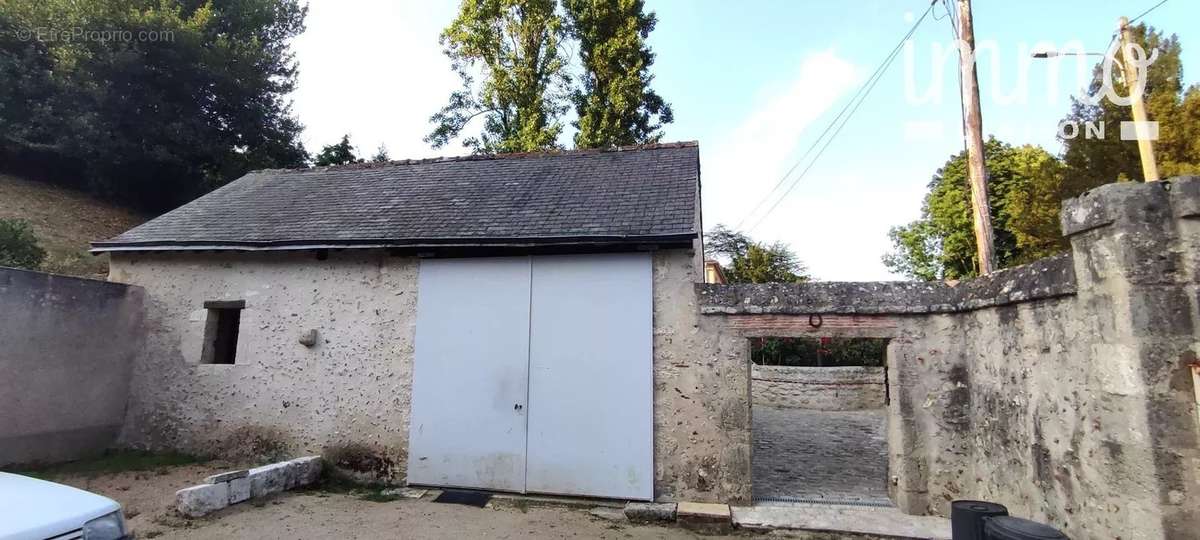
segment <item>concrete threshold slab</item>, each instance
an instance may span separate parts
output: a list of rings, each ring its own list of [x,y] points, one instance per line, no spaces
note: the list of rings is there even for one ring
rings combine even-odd
[[[610,499],[596,499],[566,496],[524,494],[493,492],[492,499],[506,502],[521,501],[534,504],[551,505],[588,509],[598,507],[621,508],[625,507],[625,501]]]
[[[794,503],[779,506],[732,507],[734,525],[741,528],[762,530],[779,529],[790,529],[823,532],[858,534],[883,538],[908,538],[942,540],[951,540],[950,520],[941,517],[908,515],[895,508]]]

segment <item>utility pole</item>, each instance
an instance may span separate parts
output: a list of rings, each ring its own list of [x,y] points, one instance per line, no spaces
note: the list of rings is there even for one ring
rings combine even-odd
[[[1144,82],[1139,85],[1138,76],[1138,69],[1131,48],[1132,40],[1128,17],[1120,17],[1119,26],[1123,59],[1123,71],[1128,89],[1140,157],[1145,181],[1151,182],[1160,180],[1155,159],[1153,143],[1149,130],[1148,119],[1144,102]]]
[[[957,0],[960,41],[959,45],[962,92],[965,118],[965,136],[968,155],[968,173],[971,192],[973,221],[980,275],[988,275],[994,270],[993,239],[984,155],[984,146],[982,132],[982,120],[975,57],[975,44],[970,0]]]

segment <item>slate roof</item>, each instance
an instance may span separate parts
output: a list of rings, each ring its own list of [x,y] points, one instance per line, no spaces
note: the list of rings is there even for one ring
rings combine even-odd
[[[614,149],[441,158],[306,169],[256,171],[183,206],[109,240],[93,242],[93,252],[126,250],[265,249],[292,249],[442,245],[522,245],[624,242],[688,242],[698,234],[699,149],[695,141]]]

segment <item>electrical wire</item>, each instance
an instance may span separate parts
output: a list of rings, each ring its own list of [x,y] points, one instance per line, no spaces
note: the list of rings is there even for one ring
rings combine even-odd
[[[768,209],[747,231],[752,231],[768,217],[799,183],[819,159],[824,152],[849,121],[881,79],[883,74],[896,58],[906,42],[915,32],[920,25],[931,13],[938,0],[931,0],[929,6],[879,66],[845,106],[823,131],[804,154],[754,208],[737,223],[736,231],[785,183],[788,178],[817,146],[821,145],[815,156],[774,203]],[[821,146],[822,138],[833,129],[832,135]],[[844,115],[844,119],[839,126],[838,121],[843,119]]]
[[[963,86],[962,69],[956,69],[957,83],[957,88],[960,99],[960,117],[961,131],[963,139],[963,150],[968,151],[966,114],[965,107],[965,99]],[[955,10],[951,10],[951,2],[956,0],[943,0],[943,4],[950,15],[950,23],[953,35],[955,39],[955,47],[958,48],[961,56],[961,38],[959,32],[957,14]]]
[[[1157,4],[1148,9],[1132,19],[1128,22],[1131,24],[1142,18],[1159,7],[1166,3],[1169,0],[1162,0]]]
[[[943,5],[947,12],[952,32],[956,40],[960,39],[958,27],[958,18],[954,8],[951,7],[951,2],[955,0],[943,0]]]

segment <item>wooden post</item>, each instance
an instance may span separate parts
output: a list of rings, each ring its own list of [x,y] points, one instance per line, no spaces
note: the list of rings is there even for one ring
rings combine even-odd
[[[1149,131],[1147,115],[1144,102],[1144,84],[1138,84],[1138,69],[1134,63],[1135,59],[1131,51],[1132,41],[1128,18],[1122,16],[1119,20],[1119,26],[1123,59],[1123,71],[1128,89],[1140,157],[1145,181],[1150,182],[1160,180],[1155,159],[1153,143]]]
[[[975,43],[970,0],[958,0],[959,32],[961,42],[959,43],[961,79],[965,120],[965,136],[968,155],[968,173],[971,190],[974,229],[980,275],[988,275],[995,269],[993,251],[993,234],[990,215],[982,129],[982,120],[975,57]]]

